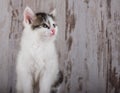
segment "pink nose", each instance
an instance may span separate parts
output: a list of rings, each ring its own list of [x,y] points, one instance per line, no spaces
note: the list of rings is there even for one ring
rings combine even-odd
[[[54,35],[55,33],[55,29],[51,29],[51,35]]]

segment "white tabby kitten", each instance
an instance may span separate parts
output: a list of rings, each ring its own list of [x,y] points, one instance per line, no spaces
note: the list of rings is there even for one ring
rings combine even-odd
[[[57,34],[58,29],[54,19],[55,15],[55,11],[49,14],[45,13],[36,13],[36,14],[28,7],[26,7],[24,11],[24,22],[23,20],[24,26],[24,30],[22,36],[20,46],[21,44],[21,47],[18,55],[17,62],[16,70],[17,74],[17,82],[16,87],[17,89],[17,93],[33,93],[35,85],[38,84],[39,86],[39,93],[56,93],[56,90],[59,84],[62,83],[63,77],[62,73],[59,70],[58,63],[58,59],[54,42]]]

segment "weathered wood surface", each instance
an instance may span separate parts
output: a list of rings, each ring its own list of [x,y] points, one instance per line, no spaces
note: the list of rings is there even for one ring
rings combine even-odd
[[[57,11],[57,19],[59,30],[58,38],[56,42],[57,47],[59,56],[60,66],[64,73],[64,81],[61,89],[61,93],[120,93],[120,0],[0,0],[0,57],[0,93],[15,93],[15,84],[16,80],[15,73],[16,56],[19,49],[19,45],[21,33],[23,28],[22,23],[23,9],[24,11],[25,6],[29,6],[36,12],[43,11],[48,12],[56,7]]]

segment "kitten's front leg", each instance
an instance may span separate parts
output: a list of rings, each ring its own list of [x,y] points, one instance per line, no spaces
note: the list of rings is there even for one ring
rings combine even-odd
[[[44,75],[40,80],[40,81],[39,85],[40,89],[39,93],[50,93],[51,87],[51,79],[46,75]]]
[[[52,66],[48,65],[50,66],[47,66],[44,72],[42,77],[40,78],[39,87],[40,90],[39,93],[50,93],[51,91],[52,86],[57,77],[58,69],[57,67],[56,69],[57,65],[56,66]],[[50,64],[52,65],[54,64]]]
[[[25,71],[18,71],[17,76],[17,84],[16,89],[17,87],[17,93],[33,93],[32,82],[32,78],[30,74]]]

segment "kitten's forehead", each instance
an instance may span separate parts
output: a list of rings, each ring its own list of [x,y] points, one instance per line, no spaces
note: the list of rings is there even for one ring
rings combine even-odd
[[[48,17],[48,14],[44,13],[36,13],[37,20],[42,21],[46,21]]]
[[[41,23],[46,23],[50,24],[50,22],[54,22],[54,18],[50,15],[46,13],[36,13],[36,19],[33,21],[32,26],[34,28],[37,26],[43,24]]]

